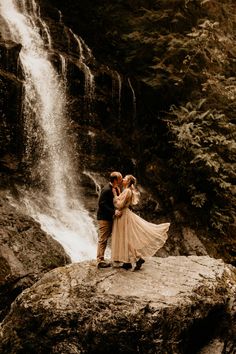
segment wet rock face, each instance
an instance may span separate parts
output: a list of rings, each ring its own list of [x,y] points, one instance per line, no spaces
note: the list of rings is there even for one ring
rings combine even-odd
[[[30,286],[40,278],[46,272],[56,267],[70,263],[70,259],[66,254],[61,245],[41,230],[40,225],[31,218],[25,215],[20,213],[1,198],[0,201],[0,320],[4,317],[9,309],[11,303],[21,291]]]
[[[0,39],[0,119],[0,172],[5,172],[10,173],[16,169],[9,166],[12,163],[6,163],[7,156],[12,155],[12,160],[13,160],[20,156],[22,151],[22,130],[20,117],[21,113],[22,81],[21,83],[22,72],[19,64],[19,53],[21,49],[21,45],[10,41],[4,41]]]
[[[19,64],[18,66],[19,53],[21,49],[21,44],[13,42],[14,41],[4,41],[0,39],[0,57],[1,59],[0,64],[0,68],[6,72],[8,72],[17,76],[19,75],[20,69]]]
[[[215,260],[208,257],[183,257],[153,258],[147,261],[139,272],[133,272],[115,268],[97,270],[96,265],[90,262],[79,263],[52,270],[29,289],[25,290],[15,301],[9,314],[2,323],[0,348],[2,353],[77,353],[157,353],[162,354],[195,353],[213,340],[223,341],[226,349],[233,345],[233,305],[235,301],[236,279],[235,268],[226,265],[220,260]],[[221,338],[222,333],[227,340]]]

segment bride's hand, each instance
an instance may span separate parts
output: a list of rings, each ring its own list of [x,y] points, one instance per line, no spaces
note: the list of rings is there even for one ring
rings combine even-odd
[[[122,211],[117,209],[115,211],[115,215],[116,217],[120,217],[122,215]]]
[[[112,188],[112,191],[115,198],[117,195],[117,193],[116,188]]]

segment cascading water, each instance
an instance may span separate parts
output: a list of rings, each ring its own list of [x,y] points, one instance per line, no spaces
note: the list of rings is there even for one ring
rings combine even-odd
[[[99,196],[101,192],[101,187],[99,183],[98,183],[96,179],[95,174],[94,174],[91,172],[85,170],[84,172],[83,170],[83,174],[85,175],[94,183],[96,194]]]
[[[118,120],[120,124],[121,116],[121,99],[122,83],[122,79],[120,74],[116,71],[114,71],[112,77],[113,81],[112,82],[112,97],[113,99],[118,96]]]
[[[136,106],[136,97],[135,92],[132,85],[130,78],[128,78],[128,83],[130,87],[132,93],[133,101],[133,126],[135,126],[136,120],[137,109]]]
[[[91,108],[91,104],[94,98],[95,90],[94,76],[92,74],[89,68],[86,63],[85,51],[86,53],[88,58],[93,58],[91,51],[81,38],[75,34],[71,29],[70,31],[71,35],[72,35],[76,42],[80,53],[79,65],[83,71],[85,76],[85,99],[86,97],[88,112]]]
[[[40,222],[42,228],[60,242],[73,261],[95,258],[96,240],[96,229],[91,219],[79,200],[76,173],[75,162],[71,158],[76,154],[72,149],[74,145],[73,139],[68,133],[67,127],[69,123],[66,119],[65,109],[66,105],[66,62],[61,56],[62,72],[60,77],[50,61],[50,50],[52,46],[49,30],[41,18],[38,5],[34,0],[0,0],[0,14],[7,24],[7,28],[3,33],[6,38],[21,44],[20,60],[25,75],[23,111],[25,125],[26,145],[25,157],[27,166],[30,166],[31,178],[38,187],[37,191],[24,191],[24,202],[30,215]]]

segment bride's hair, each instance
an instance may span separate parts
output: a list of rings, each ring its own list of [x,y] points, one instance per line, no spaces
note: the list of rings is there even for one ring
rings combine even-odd
[[[126,176],[128,179],[128,188],[130,188],[132,192],[132,198],[131,202],[133,206],[134,205],[138,204],[140,196],[140,192],[136,189],[135,184],[136,186],[136,180],[137,182],[136,178],[132,175],[128,175]]]
[[[136,184],[136,178],[132,175],[128,175],[126,176],[128,179],[128,187],[132,187],[131,186]]]

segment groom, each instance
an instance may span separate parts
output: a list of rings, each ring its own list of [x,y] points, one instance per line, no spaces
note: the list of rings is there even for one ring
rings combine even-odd
[[[115,188],[119,194],[120,193],[119,186],[122,181],[122,174],[119,172],[112,172],[110,175],[110,182],[106,185],[104,187],[101,192],[98,202],[98,207],[97,216],[99,232],[98,238],[97,253],[97,268],[104,268],[109,267],[112,265],[104,261],[104,255],[107,244],[108,238],[111,236],[113,219],[114,215],[120,216],[121,212],[115,209],[113,202],[113,194],[112,189]]]

